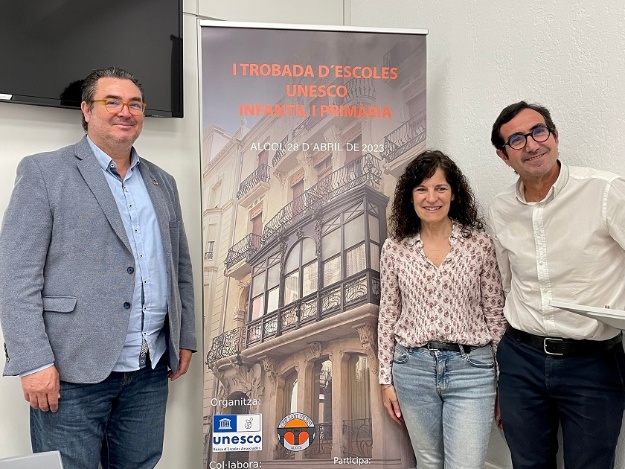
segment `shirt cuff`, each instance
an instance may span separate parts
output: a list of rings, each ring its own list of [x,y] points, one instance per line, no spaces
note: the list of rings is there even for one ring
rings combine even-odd
[[[49,363],[51,364],[45,365],[36,369],[32,370],[22,373],[20,373],[19,377],[24,377],[30,375],[48,368],[54,365],[54,363]]]

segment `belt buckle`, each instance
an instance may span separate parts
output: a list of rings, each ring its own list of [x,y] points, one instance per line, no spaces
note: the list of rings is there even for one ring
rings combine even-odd
[[[545,337],[543,341],[543,349],[545,353],[545,354],[555,356],[562,356],[565,354],[563,353],[551,352],[547,350],[548,341],[557,341],[562,342],[562,338],[555,338]]]

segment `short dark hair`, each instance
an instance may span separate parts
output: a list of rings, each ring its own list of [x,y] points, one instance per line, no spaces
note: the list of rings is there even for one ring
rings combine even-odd
[[[98,80],[102,78],[111,78],[126,79],[132,81],[139,89],[141,91],[142,101],[145,102],[144,92],[142,87],[138,80],[130,73],[118,67],[107,67],[109,68],[95,69],[84,79],[82,86],[82,100],[90,105],[91,109],[93,99],[95,94]],[[88,125],[81,112],[83,130],[88,131]]]
[[[525,101],[520,101],[520,102],[512,104],[503,109],[497,118],[492,128],[491,138],[491,142],[496,149],[501,150],[505,152],[505,142],[500,132],[502,126],[512,120],[520,112],[525,109],[531,109],[537,112],[543,116],[545,123],[551,132],[555,132],[556,128],[549,111],[546,107],[536,104],[530,104]]]
[[[454,196],[450,204],[449,217],[462,225],[462,233],[464,237],[471,237],[471,228],[480,230],[484,229],[484,222],[479,215],[476,201],[467,179],[453,160],[439,150],[428,150],[421,153],[410,162],[397,182],[389,222],[390,233],[395,239],[400,240],[417,234],[421,227],[421,221],[414,210],[413,199],[413,189],[419,185],[426,179],[431,178],[438,168],[442,170]]]

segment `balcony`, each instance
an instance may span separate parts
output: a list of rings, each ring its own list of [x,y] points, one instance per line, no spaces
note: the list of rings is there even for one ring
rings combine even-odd
[[[384,137],[384,148],[380,155],[385,160],[389,163],[392,162],[419,144],[425,141],[426,135],[426,118],[425,113],[420,113],[407,121]]]
[[[362,418],[364,419],[343,420],[343,443],[344,441],[343,454],[346,456],[364,458],[372,458],[373,439],[372,432],[372,418]]]
[[[278,337],[283,334],[323,320],[324,319],[364,304],[379,304],[380,292],[379,272],[371,270],[365,270],[346,279],[324,288],[312,294],[295,301],[259,318],[249,322],[246,326],[246,335],[245,344],[246,348]]]
[[[230,248],[227,256],[224,262],[226,269],[227,270],[231,268],[236,264],[242,260],[247,260],[258,250],[261,245],[261,236],[253,233],[250,233]]]
[[[209,368],[212,368],[215,363],[220,359],[236,355],[240,352],[243,341],[243,335],[244,329],[242,326],[223,333],[213,339],[211,347],[207,355],[206,362]]]
[[[269,188],[268,183],[271,177],[269,164],[260,164],[256,170],[251,174],[239,185],[239,189],[237,193],[237,197],[241,202],[242,205],[246,206],[249,201],[254,199]]]
[[[331,455],[332,445],[332,422],[316,423],[316,436],[312,443],[305,451],[306,456],[311,459],[329,459]]]
[[[375,101],[375,87],[372,79],[354,78],[344,83],[349,93],[343,98],[336,98],[334,104],[339,105],[345,105],[354,102],[360,102],[367,101],[371,102]]]
[[[396,87],[403,86],[406,79],[413,79],[416,73],[418,80],[425,75],[425,56],[426,52],[425,43],[425,36],[422,42],[416,43],[399,42],[383,56],[383,66],[391,68],[397,68],[399,78],[395,80],[386,80],[387,84],[392,87]]]
[[[261,242],[264,245],[284,231],[305,214],[318,208],[333,199],[355,187],[367,185],[378,189],[381,179],[380,159],[368,153],[331,173],[281,209],[264,227]]]
[[[287,152],[287,145],[290,139],[290,134],[287,134],[280,143],[278,149],[274,155],[272,159],[272,166],[275,168],[286,154]]]

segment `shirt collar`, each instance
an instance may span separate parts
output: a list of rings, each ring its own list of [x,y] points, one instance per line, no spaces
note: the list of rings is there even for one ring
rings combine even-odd
[[[87,136],[87,140],[94,154],[99,165],[103,169],[101,170],[111,172],[117,175],[116,165],[110,157],[102,150]],[[140,163],[140,159],[136,151],[133,146],[131,153],[131,162],[129,170],[131,170]]]
[[[457,240],[461,238],[461,224],[456,221],[452,219],[452,230],[450,236],[450,245],[453,246]],[[411,245],[415,245],[422,242],[420,237],[420,233],[414,234],[414,236],[407,238],[407,243]]]
[[[569,166],[563,163],[558,160],[558,164],[560,165],[560,171],[557,179],[549,190],[545,198],[537,203],[545,203],[554,199],[565,186],[569,177]],[[515,191],[516,198],[523,204],[533,204],[537,202],[527,202],[524,195],[524,186],[520,177],[517,181]]]

